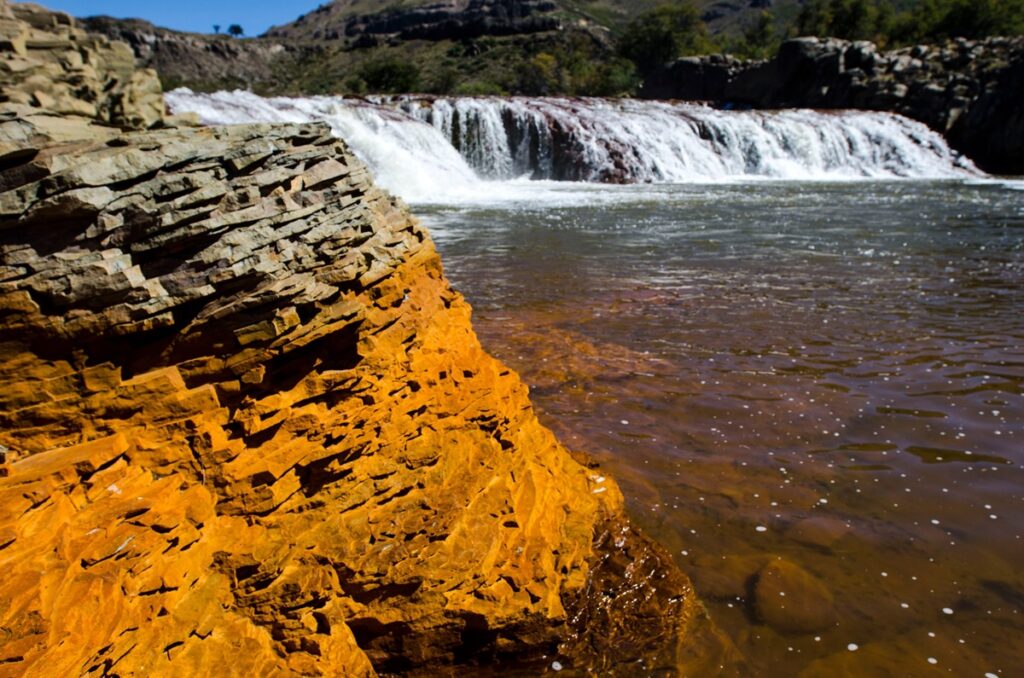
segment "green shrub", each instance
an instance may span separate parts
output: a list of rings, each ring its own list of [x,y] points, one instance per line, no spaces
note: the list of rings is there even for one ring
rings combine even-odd
[[[386,57],[364,64],[359,68],[358,75],[365,85],[365,91],[375,93],[396,93],[413,92],[418,88],[420,75],[418,67],[414,64],[391,57]]]
[[[619,96],[632,94],[639,83],[636,68],[632,61],[622,58],[617,58],[605,63],[596,64],[587,76],[579,81],[576,86],[576,94],[594,96]]]
[[[475,81],[469,81],[458,84],[454,89],[453,93],[457,95],[466,96],[485,96],[489,95],[498,96],[506,95],[507,93],[500,85],[491,82]]]
[[[776,23],[774,15],[769,11],[761,11],[753,23],[745,29],[740,39],[734,40],[729,43],[726,51],[737,56],[745,58],[770,58],[776,51],[781,41],[776,29]]]
[[[649,73],[681,55],[706,53],[714,48],[698,10],[689,2],[664,5],[643,13],[627,25],[618,41],[618,50],[621,55],[633,62],[642,75]]]
[[[1024,35],[1024,0],[922,0],[911,10],[903,15],[897,29],[898,36],[904,42],[932,40],[956,37],[976,39],[997,35]]]
[[[957,37],[976,39],[998,35],[1024,35],[1024,0],[918,0],[906,11],[899,11],[893,0],[812,0],[801,9],[792,32],[801,35],[831,36],[847,39],[869,39],[880,43],[907,44],[918,42],[931,42]]]
[[[895,13],[892,3],[887,0],[813,0],[803,7],[796,20],[796,34],[801,35],[810,35],[834,37],[852,40],[872,40],[884,42],[892,29]]]

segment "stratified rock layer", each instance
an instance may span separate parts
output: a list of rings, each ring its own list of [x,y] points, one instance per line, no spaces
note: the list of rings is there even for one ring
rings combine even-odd
[[[53,113],[91,118],[122,127],[136,129],[148,128],[162,121],[164,109],[160,82],[154,70],[136,70],[134,53],[127,44],[80,30],[70,16],[31,4],[13,4],[0,0],[0,111],[11,110],[11,105],[20,105]]]
[[[718,665],[726,655],[686,580],[663,553],[628,527],[616,486],[575,461],[537,421],[518,376],[484,353],[471,330],[469,306],[448,286],[429,236],[397,201],[373,186],[364,167],[322,125],[248,126],[99,135],[99,140],[57,140],[32,116],[2,121],[0,136],[21,144],[0,179],[0,429],[4,457],[0,485],[0,663],[19,675],[269,675],[279,673],[369,675],[376,671],[434,671],[441,666],[508,661],[548,663],[561,649],[561,662],[613,671],[641,657],[663,667]]]
[[[255,88],[273,91],[294,91],[294,80],[304,71],[315,67],[315,59],[323,53],[322,45],[297,43],[270,39],[236,39],[224,34],[211,35],[181,32],[159,27],[141,19],[122,19],[100,16],[84,18],[80,24],[89,31],[129,45],[139,63],[157,71],[167,89],[184,84],[197,89]]]

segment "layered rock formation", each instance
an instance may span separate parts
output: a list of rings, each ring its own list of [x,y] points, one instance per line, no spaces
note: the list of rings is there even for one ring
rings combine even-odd
[[[0,563],[0,667],[12,675],[368,675],[397,672],[430,674],[469,665],[537,672],[557,661],[565,667],[628,674],[637,668],[695,673],[722,670],[733,658],[669,556],[630,527],[616,485],[571,456],[536,419],[520,379],[482,350],[471,329],[469,305],[448,285],[430,238],[401,203],[375,187],[365,169],[322,124],[120,131],[87,118],[58,118],[51,113],[15,106],[0,117]]]
[[[129,45],[140,63],[157,71],[167,87],[185,84],[198,89],[239,87],[277,90],[286,89],[297,71],[312,67],[309,61],[319,55],[321,50],[315,45],[293,43],[267,39],[238,40],[224,35],[208,35],[179,32],[158,27],[146,21],[134,19],[125,20],[101,16],[83,19],[82,26],[92,32]]]
[[[32,4],[9,4],[0,2],[0,110],[18,104],[58,114],[84,116],[122,127],[138,129],[151,127],[162,120],[164,113],[161,85],[154,70],[136,70],[133,52],[126,44],[85,32],[66,14],[49,11]]]
[[[813,38],[802,38],[784,42],[775,58],[768,61],[745,61],[723,56],[681,58],[646,81],[642,95],[651,98],[673,98],[710,101],[763,108],[805,107],[810,108],[855,108],[896,112],[921,121],[945,135],[953,147],[966,154],[988,171],[1024,174],[1024,38],[992,38],[981,41],[956,40],[937,46],[920,46],[880,53],[872,43]]]

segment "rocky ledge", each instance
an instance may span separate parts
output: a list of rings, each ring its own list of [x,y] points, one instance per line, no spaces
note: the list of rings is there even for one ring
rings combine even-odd
[[[181,32],[158,27],[147,21],[99,16],[84,19],[81,24],[89,31],[129,45],[139,63],[156,70],[168,89],[184,84],[203,89],[260,87],[275,90],[286,89],[297,71],[313,67],[309,61],[322,53],[320,46],[261,38],[238,40],[223,34],[213,35]]]
[[[1024,38],[992,38],[981,41],[956,40],[940,45],[915,47],[885,52],[868,42],[852,42],[834,39],[801,38],[784,42],[775,58],[768,61],[744,61],[723,55],[679,59],[647,80],[641,95],[651,98],[675,98],[763,108],[802,107],[835,109],[846,108],[891,111],[919,120],[945,135],[952,146],[975,160],[986,171],[1024,175]]]
[[[644,669],[706,675],[735,660],[669,555],[631,528],[616,484],[564,449],[538,421],[519,377],[484,352],[471,329],[469,306],[447,283],[434,244],[402,204],[374,186],[365,168],[324,125],[250,125],[220,128],[175,127],[129,132],[101,124],[102,115],[71,117],[9,101],[0,116],[0,568],[0,664],[5,675],[433,675],[468,666],[535,673],[555,665],[616,675]]]
[[[136,70],[134,53],[128,45],[81,30],[70,16],[30,4],[9,4],[4,0],[0,6],[0,109],[9,104],[18,104],[61,114],[83,116],[126,128],[147,128],[161,122],[165,115],[161,84],[154,70]]]

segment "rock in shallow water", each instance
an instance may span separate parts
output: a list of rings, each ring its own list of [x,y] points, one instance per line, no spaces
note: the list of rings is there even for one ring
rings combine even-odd
[[[787,532],[787,537],[804,544],[829,550],[844,537],[852,532],[852,528],[842,520],[828,517],[812,517],[800,521],[791,526]]]
[[[832,594],[822,582],[798,566],[778,557],[759,571],[754,584],[754,603],[757,616],[761,621],[782,632],[807,633],[827,629],[836,623]]]

